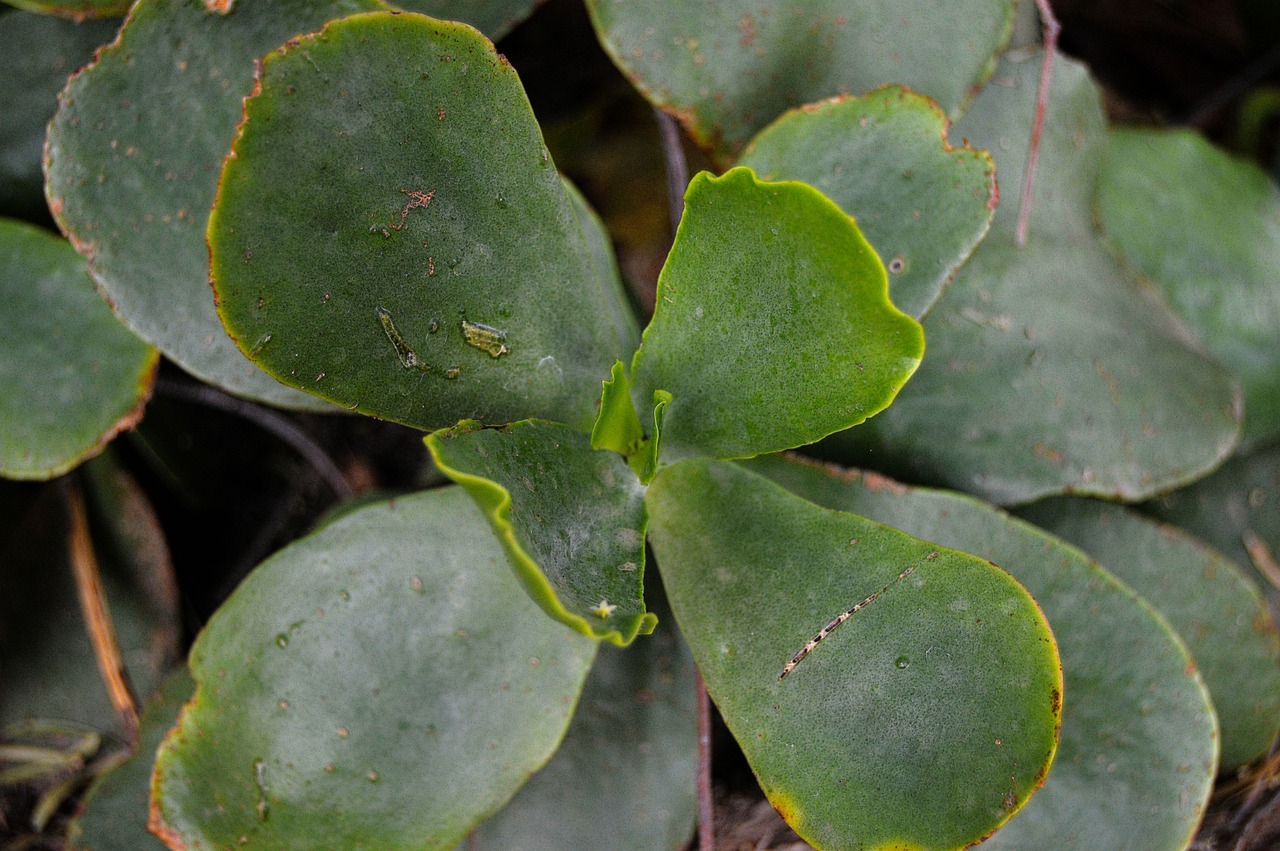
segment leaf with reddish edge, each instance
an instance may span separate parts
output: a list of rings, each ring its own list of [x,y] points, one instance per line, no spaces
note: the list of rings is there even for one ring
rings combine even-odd
[[[153,781],[151,828],[172,847],[269,849],[364,848],[449,849],[504,803],[553,754],[567,726],[598,644],[546,617],[516,580],[483,516],[461,488],[446,488],[368,505],[285,548],[255,570],[210,620],[192,648],[190,665],[198,690],[158,752]]]
[[[325,412],[333,407],[283,385],[263,373],[238,352],[219,322],[209,284],[209,251],[204,235],[220,169],[243,113],[242,101],[252,88],[255,60],[293,35],[316,30],[333,17],[384,6],[375,0],[253,0],[226,15],[196,0],[138,0],[115,41],[100,52],[93,63],[68,83],[48,132],[46,194],[57,223],[91,264],[91,273],[125,324],[188,372],[227,391],[278,406]]]

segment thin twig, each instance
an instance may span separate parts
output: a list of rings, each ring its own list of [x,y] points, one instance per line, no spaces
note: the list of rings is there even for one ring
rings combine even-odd
[[[69,519],[69,557],[82,613],[99,668],[111,703],[122,723],[124,737],[132,749],[137,749],[139,726],[137,703],[130,685],[103,588],[98,563],[94,551],[82,498],[76,485],[69,481],[64,485]]]
[[[1043,57],[1030,142],[1024,172],[1015,233],[1015,244],[1021,248],[1027,241],[1035,179],[1038,163],[1040,144],[1052,80],[1053,64],[1061,28],[1048,0],[1035,0],[1043,27]]]
[[[156,384],[157,391],[162,395],[207,406],[238,416],[251,422],[274,435],[289,445],[312,466],[339,499],[347,499],[353,495],[353,490],[341,471],[320,446],[286,417],[256,404],[231,396],[206,385],[181,383],[161,377]]]
[[[711,778],[711,716],[709,696],[700,671],[696,672],[698,751],[697,796],[699,851],[714,851],[714,826]]]
[[[674,237],[679,225],[684,207],[683,198],[688,182],[688,167],[681,141],[680,130],[675,120],[667,113],[655,107],[654,112],[658,124],[666,168],[667,180],[667,189],[671,230]]]

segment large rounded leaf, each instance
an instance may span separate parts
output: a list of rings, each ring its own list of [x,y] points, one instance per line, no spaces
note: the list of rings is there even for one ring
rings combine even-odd
[[[1234,158],[1193,132],[1122,129],[1112,131],[1097,199],[1098,211],[1106,236],[1125,262],[1157,286],[1174,309],[1223,363],[1241,373],[1245,394],[1244,440],[1254,444],[1280,435],[1280,288],[1276,281],[1280,260],[1280,190],[1256,164]]]
[[[859,98],[840,98],[791,110],[755,137],[740,160],[769,180],[797,179],[815,186],[853,217],[888,269],[891,299],[900,309],[917,318],[925,314],[987,231],[998,199],[992,157],[986,152],[947,144],[947,118],[933,101],[897,86],[889,86]]]
[[[761,183],[749,169],[739,167],[718,178],[703,173],[694,178],[685,196],[686,207],[673,247],[659,280],[657,308],[633,362],[634,398],[639,411],[651,410],[655,390],[668,391],[672,399],[666,411],[662,450],[668,461],[688,456],[743,457],[800,446],[861,421],[887,407],[919,363],[925,345],[919,324],[890,304],[885,269],[850,218],[825,196],[803,183]]]
[[[928,0],[825,0],[763,4],[750,0],[635,2],[631,0],[590,0],[588,5],[606,51],[653,103],[679,117],[697,140],[723,158],[734,153],[759,129],[790,107],[839,94],[858,94],[889,83],[901,83],[937,100],[949,114],[955,112],[990,71],[995,56],[1009,35],[1014,7],[1012,0],[952,0],[944,5]]]
[[[429,436],[426,441],[439,468],[469,491],[488,516],[528,593],[548,614],[582,633],[626,646],[639,634],[651,632],[657,620],[645,610],[643,588],[646,518],[643,500],[644,489],[623,458],[614,452],[593,449],[586,435],[555,423],[532,420],[518,422],[501,429],[484,429],[472,420]]]
[[[158,359],[157,352],[121,326],[94,288],[81,257],[65,241],[30,225],[0,219],[0,340],[4,341],[0,356],[0,458],[0,476],[24,479],[47,479],[63,473],[102,449],[119,431],[130,427],[140,418]]]
[[[982,559],[935,546],[856,516],[822,509],[731,463],[691,460],[662,469],[649,488],[652,540],[674,611],[714,699],[771,801],[800,835],[821,849],[958,848],[977,841],[1008,819],[1041,783],[1055,749],[1062,693],[1056,649],[1044,618],[1027,592],[1007,575]],[[805,642],[841,611],[849,612],[862,607],[816,646]],[[813,651],[792,665],[802,647]]]
[[[971,497],[942,491],[908,488],[874,475],[839,471],[772,458],[751,463],[798,494],[831,508],[857,512],[915,534],[988,558],[1009,570],[1035,597],[1048,618],[1061,653],[1065,687],[1060,748],[1045,785],[1023,811],[982,846],[1015,851],[1030,849],[1124,849],[1128,851],[1182,851],[1203,815],[1217,765],[1217,727],[1207,691],[1182,643],[1150,605],[1070,546]]]
[[[246,117],[223,174],[208,232],[220,314],[241,349],[277,378],[350,408],[422,428],[442,428],[467,417],[494,424],[538,416],[589,429],[602,380],[615,360],[631,352],[616,313],[624,301],[610,291],[548,154],[516,73],[475,29],[411,14],[374,13],[336,21],[317,36],[296,40],[264,60],[257,93],[245,103]]]
[[[41,213],[45,207],[41,161],[46,128],[57,107],[57,94],[65,85],[69,75],[91,59],[95,48],[111,40],[118,27],[119,21],[88,21],[78,24],[50,16],[15,11],[6,14],[0,9],[4,21],[0,25],[0,77],[7,82],[0,93],[0,176],[0,213],[28,218]]]
[[[838,438],[832,451],[846,460],[886,466],[903,476],[977,493],[994,502],[1012,504],[1063,491],[1134,500],[1189,482],[1211,470],[1231,452],[1238,440],[1240,399],[1237,377],[1208,357],[1158,296],[1126,275],[1092,230],[1093,193],[1106,136],[1096,89],[1081,66],[1057,56],[1029,238],[1025,247],[1014,246],[1016,204],[1001,205],[989,234],[924,321],[930,355],[890,410]],[[1017,198],[1035,104],[1039,62],[1007,59],[952,132],[994,152],[1002,197]]]
[[[257,0],[238,4],[231,14],[217,13],[198,0],[138,0],[116,42],[67,86],[49,131],[47,195],[55,217],[78,249],[90,259],[93,275],[125,323],[191,374],[233,392],[276,405],[321,410],[332,407],[285,387],[259,371],[237,351],[218,321],[209,284],[209,257],[204,233],[220,167],[242,113],[242,99],[251,90],[255,59],[297,33],[318,30],[329,18],[382,6],[374,0]]]
[[[1221,727],[1221,770],[1230,770],[1265,754],[1280,729],[1280,643],[1275,625],[1257,588],[1226,557],[1181,530],[1153,522],[1124,507],[1099,501],[1065,497],[1040,501],[1019,512],[1026,519],[1079,546],[1156,607],[1165,616],[1188,647],[1210,691]]]
[[[289,849],[340,848],[450,849],[477,823],[500,807],[552,753],[564,731],[597,645],[543,615],[516,581],[482,515],[461,489],[451,487],[366,507],[297,542],[259,567],[209,622],[193,648],[190,663],[199,690],[161,749],[156,767],[152,826],[172,847]]]
[[[614,851],[646,851],[684,847],[694,823],[697,753],[694,665],[666,613],[656,632],[624,650],[603,646],[587,679],[578,708],[564,740],[551,761],[523,787],[505,808],[478,828],[465,851],[594,851],[604,846]]]

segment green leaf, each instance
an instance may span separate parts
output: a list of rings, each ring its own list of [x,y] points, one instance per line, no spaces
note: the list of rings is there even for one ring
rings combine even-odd
[[[1280,435],[1280,287],[1276,287],[1276,270],[1280,263],[1280,190],[1256,164],[1234,158],[1191,131],[1112,130],[1096,199],[1103,230],[1125,263],[1154,284],[1205,345],[1225,365],[1241,373],[1245,402],[1244,443],[1256,445]]]
[[[556,173],[515,72],[472,28],[409,14],[373,13],[336,21],[316,36],[296,40],[263,60],[259,91],[246,102],[244,123],[225,167],[209,229],[214,279],[222,318],[242,349],[277,378],[350,408],[424,429],[440,428],[470,417],[492,425],[538,416],[589,429],[599,397],[599,384],[613,362],[631,351],[621,293],[611,292],[573,203]]]
[[[532,13],[541,0],[484,0],[480,2],[473,0],[398,0],[395,5],[406,11],[420,13],[439,19],[461,21],[477,28],[493,41],[497,41]]]
[[[1280,509],[1280,445],[1232,457],[1212,474],[1186,488],[1165,494],[1143,507],[1161,518],[1200,537],[1241,565],[1252,566],[1274,604],[1280,603]]]
[[[1029,242],[1021,249],[1013,245],[1017,204],[1002,204],[989,233],[924,322],[930,356],[890,410],[834,441],[830,453],[842,459],[887,468],[904,477],[974,492],[996,503],[1013,504],[1064,491],[1136,501],[1203,476],[1230,454],[1239,436],[1239,397],[1236,377],[1206,356],[1162,300],[1125,274],[1092,230],[1093,195],[1106,137],[1097,91],[1082,66],[1058,56],[1042,145]],[[1018,198],[1040,67],[1033,53],[1024,59],[1007,59],[952,132],[994,152],[1003,198]]]
[[[223,389],[275,405],[319,411],[332,407],[285,387],[259,371],[238,352],[219,322],[209,287],[209,258],[204,231],[220,168],[242,114],[242,101],[252,88],[255,59],[297,33],[315,30],[332,17],[381,6],[374,0],[279,0],[240,3],[230,15],[213,12],[198,0],[138,0],[116,43],[102,51],[95,63],[69,83],[49,130],[47,195],[55,217],[80,251],[90,259],[93,275],[125,323],[188,372]]]
[[[0,124],[0,212],[24,218],[45,215],[46,203],[43,192],[42,153],[46,128],[57,107],[57,95],[66,83],[69,75],[91,59],[95,48],[111,40],[119,25],[119,21],[88,21],[78,24],[45,15],[14,11],[6,15],[0,28],[0,78],[7,82],[0,92],[0,114],[5,118]]]
[[[648,851],[684,847],[694,822],[697,754],[695,670],[687,649],[666,616],[653,635],[623,650],[603,646],[588,676],[577,711],[562,744],[550,762],[534,776],[505,808],[478,828],[467,851],[538,851],[595,851],[603,846],[615,851]]]
[[[1113,849],[1167,851],[1185,848],[1203,815],[1218,762],[1217,726],[1207,692],[1184,645],[1151,606],[1075,549],[1033,527],[971,497],[955,493],[903,486],[871,473],[842,472],[772,458],[751,465],[797,493],[830,508],[860,513],[911,533],[988,558],[1011,572],[1034,596],[1047,617],[1060,650],[1065,681],[1061,739],[1055,763],[1044,786],[1021,813],[983,845],[998,849]]]
[[[625,365],[620,361],[614,363],[609,380],[603,381],[601,404],[589,438],[593,449],[609,449],[628,457],[637,452],[645,440],[644,432],[638,415],[632,403],[630,381],[626,373]]]
[[[601,311],[597,319],[613,330],[620,351],[630,355],[640,344],[641,330],[637,317],[628,297],[613,248],[612,236],[600,217],[573,183],[561,174],[562,183],[579,221],[595,266],[601,300]]]
[[[790,107],[840,94],[865,92],[888,83],[900,83],[935,99],[951,115],[969,99],[971,90],[989,75],[994,59],[1009,36],[1015,4],[1010,0],[953,0],[943,6],[928,0],[821,0],[764,5],[748,0],[736,0],[693,6],[677,1],[638,3],[621,0],[591,0],[587,4],[603,46],[621,69],[653,103],[679,117],[696,140],[723,159],[732,155],[759,129]]]
[[[23,479],[48,479],[65,472],[101,450],[117,433],[136,424],[151,388],[159,355],[120,324],[95,289],[82,259],[66,241],[27,224],[0,218],[0,303],[0,340],[5,341],[0,362],[0,476]]]
[[[118,720],[104,685],[78,598],[69,557],[69,517],[63,488],[48,485],[27,490],[10,512],[17,521],[5,540],[0,538],[0,667],[4,672],[4,688],[0,690],[0,725],[31,719],[50,719],[87,725],[102,732],[118,730]],[[156,517],[135,483],[106,456],[91,461],[84,488],[86,512],[103,590],[129,680],[138,691],[148,695],[177,660],[180,623],[177,589]]]
[[[891,298],[899,308],[918,319],[926,313],[986,233],[998,202],[994,164],[989,153],[947,144],[947,117],[934,102],[899,86],[887,86],[861,98],[841,97],[789,111],[754,138],[740,160],[768,180],[791,179],[812,184],[857,220],[859,227],[888,268]]]
[[[643,590],[645,515],[642,487],[624,459],[612,451],[592,449],[587,435],[557,424],[529,419],[500,429],[484,429],[473,420],[428,436],[427,444],[439,469],[466,488],[487,515],[528,593],[548,614],[583,634],[625,645],[653,629],[657,618],[645,611]]]
[[[848,216],[813,188],[796,182],[763,183],[748,169],[739,167],[718,178],[703,173],[694,178],[685,196],[686,207],[673,248],[659,278],[657,308],[632,365],[633,396],[642,411],[657,389],[673,396],[665,413],[664,458],[670,461],[689,456],[742,457],[803,445],[861,421],[886,407],[919,363],[925,345],[919,325],[889,303],[885,269]]]
[[[130,0],[3,0],[15,7],[44,15],[51,15],[80,22],[95,18],[118,17],[124,15],[130,8]]]
[[[1020,516],[1078,546],[1149,601],[1168,620],[1188,648],[1207,685],[1219,719],[1221,738],[1220,770],[1229,771],[1265,754],[1280,729],[1280,642],[1274,622],[1258,590],[1226,557],[1183,531],[1151,521],[1119,505],[1065,496],[1039,502],[1020,511]]]
[[[150,783],[155,753],[163,737],[175,723],[180,710],[196,687],[184,665],[167,677],[159,692],[145,704],[141,717],[140,745],[137,753],[129,760],[96,779],[85,794],[82,812],[72,818],[68,830],[70,847],[76,851],[163,851],[167,846],[147,830],[150,794]]]
[[[355,512],[286,548],[256,570],[213,617],[194,645],[189,663],[199,689],[160,751],[154,781],[152,826],[172,847],[331,848],[451,848],[476,824],[500,807],[553,752],[565,729],[597,645],[547,618],[528,598],[507,567],[503,551],[464,492],[452,488],[403,497]]]
[[[648,491],[653,544],[674,611],[714,700],[774,806],[804,839],[823,849],[910,847],[959,848],[978,841],[1010,817],[1040,784],[1055,750],[1062,694],[1057,655],[1048,626],[1032,598],[1006,574],[981,559],[932,545],[859,517],[822,509],[731,463],[691,460],[662,469]],[[783,665],[830,619],[876,591],[880,595],[824,640],[782,680]]]

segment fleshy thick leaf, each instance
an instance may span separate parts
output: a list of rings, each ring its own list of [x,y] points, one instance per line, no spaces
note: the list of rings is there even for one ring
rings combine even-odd
[[[943,6],[927,0],[822,0],[765,5],[744,0],[692,4],[675,1],[641,3],[624,0],[591,0],[588,4],[603,45],[621,69],[653,103],[679,117],[696,140],[722,158],[732,155],[759,129],[790,107],[841,94],[859,94],[889,83],[900,83],[937,100],[948,113],[955,113],[987,75],[1009,34],[1015,4],[1010,0],[953,0]]]
[[[382,6],[374,0],[264,0],[240,3],[231,15],[215,12],[198,0],[138,0],[116,42],[67,86],[49,131],[47,195],[56,220],[90,262],[93,275],[125,323],[189,373],[232,392],[280,406],[324,411],[332,407],[285,387],[263,374],[238,352],[219,322],[209,287],[209,256],[204,232],[220,168],[242,113],[242,99],[251,90],[255,59],[297,33],[317,30],[330,18]]]
[[[753,467],[820,505],[865,515],[914,534],[971,552],[1003,566],[1033,594],[1047,616],[1060,650],[1065,682],[1061,740],[1054,766],[1043,788],[1017,816],[982,846],[1000,849],[1112,849],[1170,851],[1185,848],[1204,811],[1218,761],[1217,725],[1206,689],[1183,645],[1151,606],[1072,547],[971,497],[943,491],[908,488],[873,474],[844,473],[774,458],[751,462]]]
[[[1265,754],[1280,729],[1280,646],[1276,626],[1258,590],[1226,557],[1181,530],[1151,521],[1124,507],[1099,501],[1065,497],[1041,501],[1021,511],[1019,515],[1083,549],[1152,604],[1173,626],[1191,653],[1209,689],[1221,728],[1221,770],[1231,770]]]
[[[172,847],[292,849],[337,848],[452,848],[473,826],[500,807],[552,753],[564,731],[597,645],[545,617],[515,580],[481,514],[460,488],[403,497],[356,511],[288,547],[257,569],[210,621],[192,649],[190,664],[199,689],[160,751],[154,776],[153,825]]]
[[[578,708],[564,740],[551,761],[529,781],[503,810],[476,830],[470,848],[459,847],[458,851],[593,851],[605,846],[613,851],[646,851],[679,848],[687,841],[694,822],[697,752],[694,665],[670,618],[664,617],[655,633],[624,650],[603,646],[587,679]]]
[[[815,186],[853,217],[888,269],[891,299],[900,309],[918,319],[926,313],[987,231],[998,200],[993,162],[989,153],[947,144],[947,118],[933,101],[897,86],[888,86],[863,97],[835,99],[791,110],[755,137],[740,160],[768,180],[799,180]]]
[[[119,21],[90,21],[78,24],[46,15],[12,11],[4,15],[0,28],[0,78],[6,81],[0,94],[0,177],[0,214],[30,218],[42,213],[46,206],[43,190],[42,154],[46,128],[57,107],[57,94],[65,85],[69,75],[91,59],[95,48],[111,40],[118,27]]]
[[[671,253],[659,279],[657,308],[632,365],[633,397],[640,412],[652,409],[655,389],[672,395],[665,417],[662,453],[666,461],[692,456],[743,457],[800,446],[861,421],[887,407],[919,363],[925,346],[919,324],[890,304],[885,269],[850,218],[819,192],[799,182],[763,183],[744,167],[717,178],[704,173],[695,177],[685,196],[686,207]]]
[[[501,429],[484,429],[473,420],[429,436],[426,441],[439,468],[467,489],[489,518],[527,592],[548,614],[583,634],[624,645],[655,627],[655,616],[645,611],[643,591],[644,540],[647,523],[641,484],[620,454],[592,448],[586,435],[557,424],[529,419]]]
[[[609,365],[631,352],[621,294],[610,292],[572,202],[556,173],[515,72],[473,28],[416,15],[377,13],[337,20],[316,36],[298,39],[263,60],[258,92],[246,102],[244,123],[225,168],[208,230],[220,315],[243,351],[279,379],[355,410],[422,428],[446,427],[468,417],[492,424],[538,416],[589,429]]]
[[[674,611],[715,701],[771,801],[801,836],[821,849],[910,847],[958,848],[977,841],[1008,819],[1041,783],[1056,746],[1062,676],[1052,636],[1034,600],[1006,574],[981,559],[935,546],[856,516],[824,510],[731,463],[691,460],[662,469],[648,491],[653,543]],[[880,595],[824,640],[782,680],[783,666],[828,619],[882,588]]]
[[[421,13],[439,19],[461,21],[477,28],[491,40],[496,41],[529,16],[541,0],[398,0],[394,5],[406,11]]]
[[[131,759],[94,781],[85,794],[83,811],[70,821],[69,842],[73,851],[163,851],[167,846],[147,830],[152,769],[156,751],[165,735],[175,723],[182,707],[196,687],[184,665],[167,678],[160,691],[147,702],[141,717],[140,744],[138,751]]]
[[[832,455],[888,468],[903,476],[977,493],[996,503],[1013,504],[1064,491],[1135,501],[1201,477],[1228,456],[1238,440],[1240,396],[1236,376],[1207,357],[1159,297],[1127,276],[1092,230],[1093,192],[1106,138],[1097,91],[1081,66],[1058,56],[1037,180],[1030,241],[1020,249],[1013,244],[1017,204],[1001,205],[989,234],[924,321],[930,356],[889,411],[832,441]],[[1030,59],[1007,59],[952,132],[995,154],[1003,197],[1018,198],[1040,64]]]
[[[0,340],[4,341],[0,354],[0,456],[0,477],[47,480],[72,468],[88,457],[98,453],[119,431],[129,428],[141,417],[142,407],[150,391],[159,355],[120,324],[94,288],[82,259],[66,241],[26,224],[0,218]]]
[[[1126,264],[1151,281],[1218,359],[1242,375],[1245,401],[1244,441],[1255,445],[1280,435],[1280,289],[1275,280],[1280,264],[1280,190],[1256,164],[1234,158],[1191,131],[1112,130],[1097,198],[1098,212],[1106,236]]]

